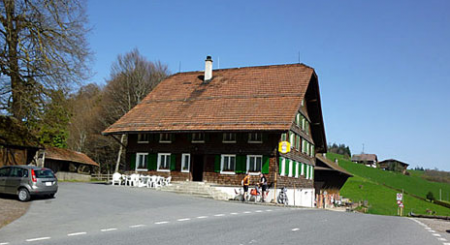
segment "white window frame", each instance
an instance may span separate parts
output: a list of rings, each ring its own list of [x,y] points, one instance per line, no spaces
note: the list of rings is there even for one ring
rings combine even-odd
[[[314,168],[312,165],[310,168],[310,179],[313,180],[313,176]]]
[[[295,178],[299,178],[299,173],[300,171],[299,166],[299,162],[295,161],[295,167],[296,171]]]
[[[159,138],[159,143],[172,143],[171,136],[171,134],[169,133],[160,133]],[[164,139],[164,141],[162,136],[164,135],[168,135],[169,139],[169,140]]]
[[[195,143],[205,143],[205,133],[201,133],[202,132],[198,133],[192,133],[192,141],[190,142]],[[201,139],[195,139],[195,137],[193,136],[197,135],[195,134],[202,135],[204,136],[199,138],[203,138]]]
[[[247,155],[246,169],[247,173],[250,173],[250,175],[259,175],[262,170],[263,164],[263,156],[261,155]],[[251,171],[251,172],[249,171],[250,165],[250,158],[255,158],[255,167],[256,165],[256,158],[261,158],[261,166],[260,171]]]
[[[280,176],[285,176],[285,168],[286,158],[283,157],[282,160],[281,167],[281,171]]]
[[[305,178],[308,179],[309,179],[309,165],[306,165],[306,169],[305,174],[306,172]]]
[[[236,155],[232,154],[222,154],[221,157],[221,163],[220,170],[220,174],[237,174],[235,173],[236,169],[236,162],[237,160]],[[225,157],[229,157],[229,158],[233,157],[234,159],[234,171],[223,171],[224,163],[224,161]]]
[[[236,133],[223,133],[223,143],[236,143],[236,139],[237,137]],[[227,134],[232,135],[234,135],[234,140],[227,140],[226,137]]]
[[[302,119],[302,123],[301,127],[304,132],[305,129],[306,119],[303,115]]]
[[[136,153],[135,166],[135,171],[148,171],[148,153]],[[138,168],[139,164],[139,162],[140,156],[144,156],[144,159],[146,168]]]
[[[149,139],[150,135],[148,134],[138,134],[137,142],[138,144],[149,143]],[[147,135],[147,140],[141,140],[141,138],[142,136],[140,135]]]
[[[253,133],[249,133],[248,136],[248,143],[263,143],[262,134],[263,133],[257,132]],[[252,136],[257,136],[255,137],[256,139],[255,141]],[[258,134],[259,136],[260,139],[258,141]]]
[[[190,171],[190,167],[191,157],[189,153],[185,153],[183,154],[182,155],[181,168],[181,172],[189,173]],[[183,170],[183,166],[186,164],[185,159],[186,155],[188,157],[187,170]]]
[[[300,127],[301,121],[301,114],[298,112],[296,116],[296,126],[299,127]]]
[[[157,164],[157,171],[160,172],[170,172],[171,157],[171,153],[158,153]],[[161,159],[162,157],[166,157],[168,156],[169,161],[168,165],[168,169],[160,169],[161,163]]]
[[[295,133],[291,131],[289,133],[289,142],[291,146],[291,149],[295,147],[295,141],[294,143],[295,139]]]
[[[291,159],[289,159],[289,172],[288,176],[291,177],[293,176],[293,160]]]

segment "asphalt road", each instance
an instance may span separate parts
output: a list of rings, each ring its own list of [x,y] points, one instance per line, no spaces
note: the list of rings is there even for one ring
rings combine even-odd
[[[450,239],[448,235],[431,230],[428,226],[416,220],[405,218],[357,214],[308,209],[290,208],[245,204],[234,202],[223,202],[145,189],[80,183],[62,183],[55,199],[34,200],[26,215],[0,230],[0,245],[13,244],[415,244],[450,245]]]

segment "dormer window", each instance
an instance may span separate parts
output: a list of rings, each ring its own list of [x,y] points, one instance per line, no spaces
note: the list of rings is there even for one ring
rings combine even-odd
[[[262,143],[262,133],[249,133],[248,136],[248,143]]]
[[[205,141],[205,133],[192,133],[192,143],[204,143]]]
[[[223,143],[236,143],[236,133],[223,133]]]
[[[138,138],[137,143],[149,143],[149,138],[150,138],[149,136],[151,135],[147,134],[138,134]]]
[[[160,138],[159,142],[162,143],[171,143],[171,135],[168,133],[160,133]]]

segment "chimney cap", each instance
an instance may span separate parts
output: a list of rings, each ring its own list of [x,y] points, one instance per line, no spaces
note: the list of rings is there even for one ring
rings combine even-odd
[[[212,57],[211,56],[207,56],[205,61],[211,61],[212,63]]]

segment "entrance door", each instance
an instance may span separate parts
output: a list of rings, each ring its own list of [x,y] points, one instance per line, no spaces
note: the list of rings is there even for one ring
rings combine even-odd
[[[193,170],[192,174],[193,178],[193,181],[202,181],[203,179],[204,158],[204,156],[202,155],[193,155],[193,159],[192,165],[193,163]]]

